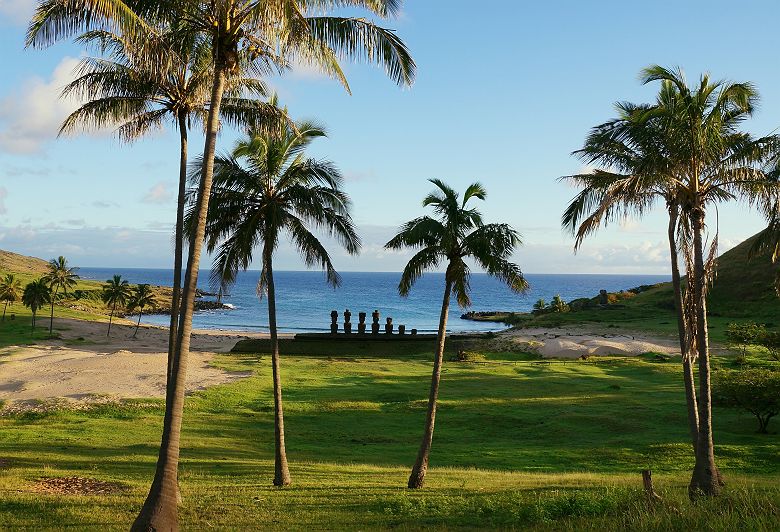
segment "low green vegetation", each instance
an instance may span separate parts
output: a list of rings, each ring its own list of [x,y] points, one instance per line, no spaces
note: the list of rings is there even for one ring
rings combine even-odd
[[[184,529],[383,529],[525,527],[541,529],[722,530],[773,530],[780,518],[780,441],[777,434],[757,434],[754,417],[737,409],[715,406],[716,454],[728,484],[722,500],[688,502],[687,489],[693,458],[689,442],[680,361],[656,361],[655,357],[590,359],[586,362],[538,360],[524,353],[480,353],[479,363],[445,362],[435,440],[426,489],[409,491],[404,488],[418,445],[430,378],[430,356],[391,359],[283,357],[287,448],[294,485],[284,489],[272,488],[274,470],[273,403],[270,355],[220,355],[215,363],[228,371],[252,372],[250,377],[188,396],[182,439],[181,485],[183,500],[180,517]],[[154,469],[163,412],[162,400],[148,400],[96,406],[84,411],[58,409],[0,417],[0,524],[37,529],[53,525],[81,530],[126,530],[142,503]],[[116,483],[108,494],[78,495],[44,492],[53,480],[73,477]],[[662,501],[649,505],[642,492],[640,469],[651,468]],[[717,365],[733,367],[732,358],[716,358]],[[765,356],[764,363],[779,367]]]
[[[767,253],[749,260],[749,251],[756,237],[751,237],[718,258],[717,275],[708,299],[709,333],[713,341],[724,344],[727,340],[726,331],[730,323],[756,322],[771,331],[780,328],[780,300],[774,289],[776,267]],[[677,333],[677,326],[671,283],[640,287],[622,292],[607,294],[609,301],[602,305],[598,295],[590,299],[570,301],[571,312],[557,312],[528,314],[516,313],[504,319],[508,324],[524,327],[556,327],[586,324],[593,327],[631,331],[643,331],[672,335]]]

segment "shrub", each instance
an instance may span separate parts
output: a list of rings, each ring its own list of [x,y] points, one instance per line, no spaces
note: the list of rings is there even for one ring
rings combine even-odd
[[[751,322],[746,323],[732,323],[728,324],[726,332],[726,337],[729,343],[741,349],[744,356],[748,345],[752,345],[759,344],[761,340],[767,333],[765,326]]]
[[[567,312],[570,310],[568,305],[563,301],[560,295],[556,294],[553,298],[551,302],[550,307],[554,312],[558,312],[560,313]]]
[[[780,332],[774,331],[767,331],[765,329],[758,339],[757,343],[767,349],[771,357],[776,360],[780,361]]]
[[[715,373],[713,385],[713,398],[716,404],[723,406],[736,407],[752,413],[759,421],[759,433],[767,433],[767,426],[770,419],[780,413],[780,372],[763,369],[746,369],[744,370],[723,370]]]

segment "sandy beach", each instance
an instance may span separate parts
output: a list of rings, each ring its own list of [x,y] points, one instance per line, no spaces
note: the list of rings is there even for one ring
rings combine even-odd
[[[5,402],[4,411],[39,408],[41,402],[68,402],[70,406],[132,398],[164,398],[168,337],[167,328],[142,326],[133,338],[134,327],[123,321],[112,326],[111,337],[106,336],[107,324],[69,319],[59,319],[54,322],[60,338],[32,346],[13,346],[0,349],[0,400]],[[639,335],[598,332],[584,332],[580,329],[520,329],[500,333],[493,341],[492,348],[505,351],[518,350],[535,351],[548,358],[578,358],[584,355],[635,355],[647,352],[678,353],[675,340]],[[191,392],[238,379],[246,375],[227,372],[210,364],[215,354],[229,352],[239,339],[264,337],[262,333],[199,330],[193,333],[187,379],[187,391]]]
[[[110,337],[106,336],[107,324],[71,319],[55,319],[55,330],[60,334],[60,338],[32,346],[11,346],[0,349],[0,400],[5,402],[3,411],[37,408],[40,402],[68,402],[71,406],[130,398],[162,398],[165,393],[165,371],[167,363],[168,329],[142,325],[133,339],[135,327],[122,322],[113,324]],[[264,337],[259,333],[208,331],[195,331],[192,336],[186,390],[190,392],[237,379],[245,375],[224,371],[209,364],[215,354],[228,352],[239,339]]]

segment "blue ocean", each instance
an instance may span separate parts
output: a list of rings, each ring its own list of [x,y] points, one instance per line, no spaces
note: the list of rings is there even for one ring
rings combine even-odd
[[[340,311],[339,324],[343,321],[342,314],[346,308],[352,312],[352,324],[358,324],[358,312],[367,312],[367,324],[374,309],[380,311],[382,325],[387,317],[392,317],[395,325],[405,325],[408,330],[415,328],[420,332],[434,332],[437,327],[444,285],[443,273],[426,273],[416,284],[407,298],[399,297],[397,289],[400,274],[389,272],[342,272],[342,286],[335,289],[326,284],[323,273],[314,271],[275,271],[277,302],[277,321],[282,332],[329,332],[331,310]],[[566,301],[582,297],[593,297],[602,289],[613,292],[638,286],[669,281],[669,276],[648,275],[564,274],[526,274],[531,287],[525,295],[514,294],[501,283],[484,274],[473,274],[471,278],[472,306],[465,310],[452,301],[448,330],[456,332],[500,330],[501,324],[475,322],[459,318],[466,311],[529,311],[540,297],[549,302],[557,293]],[[266,332],[268,328],[267,306],[257,297],[256,288],[259,277],[258,270],[239,273],[237,282],[223,299],[232,309],[195,312],[192,326],[202,329]],[[105,280],[117,273],[133,284],[172,285],[172,271],[163,269],[131,269],[81,268],[78,273],[86,279]],[[169,317],[162,315],[143,316],[142,323],[167,326]],[[202,271],[199,277],[199,288],[210,291],[208,271]]]

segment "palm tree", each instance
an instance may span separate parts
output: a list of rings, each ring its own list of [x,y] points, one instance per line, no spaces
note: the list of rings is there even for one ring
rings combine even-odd
[[[79,268],[70,268],[64,256],[60,256],[56,259],[51,259],[48,264],[49,272],[42,278],[49,286],[52,290],[50,324],[49,335],[53,336],[53,327],[54,303],[60,289],[63,296],[67,294],[70,289],[75,286],[79,277],[76,272]]]
[[[110,317],[108,327],[107,336],[110,336],[110,330],[114,313],[118,305],[125,306],[132,296],[131,288],[127,280],[123,280],[120,275],[114,275],[112,279],[107,280],[103,287],[102,298],[103,302],[111,308]]]
[[[490,275],[504,282],[514,291],[519,293],[527,290],[528,285],[519,267],[508,260],[517,246],[521,244],[518,233],[506,224],[484,224],[480,212],[474,208],[469,208],[468,203],[472,198],[484,200],[487,194],[478,182],[469,186],[461,199],[456,191],[438,179],[431,180],[438,189],[423,200],[423,207],[432,206],[437,217],[422,216],[405,223],[385,247],[389,249],[415,248],[419,250],[410,260],[403,271],[398,289],[401,296],[407,296],[413,285],[425,271],[446,263],[445,284],[437,337],[437,344],[430,390],[424,436],[408,482],[408,488],[421,488],[424,484],[432,442],[451,293],[455,294],[458,304],[462,307],[470,306],[469,285],[470,271],[465,259],[472,259]]]
[[[325,136],[325,130],[310,122],[301,122],[292,127],[283,123],[275,132],[260,133],[254,132],[238,142],[230,156],[216,158],[214,183],[206,228],[206,241],[209,251],[217,250],[212,280],[222,288],[233,284],[237,272],[250,266],[255,248],[261,249],[262,274],[258,286],[258,294],[267,295],[269,327],[272,349],[272,358],[275,422],[275,463],[274,486],[285,486],[291,483],[286,457],[279,347],[277,335],[276,298],[273,270],[273,256],[282,235],[287,233],[308,266],[320,265],[325,271],[327,281],[335,287],[341,280],[333,266],[328,252],[310,229],[322,228],[338,240],[350,254],[358,253],[360,245],[349,214],[349,198],[341,188],[341,175],[333,163],[306,157],[305,150],[314,139]],[[188,226],[196,214],[190,210]],[[193,179],[201,178],[196,171]]]
[[[51,301],[51,291],[47,282],[42,278],[27,284],[22,295],[22,301],[24,305],[31,309],[32,315],[32,331],[35,331],[37,311],[46,304]]]
[[[209,92],[212,81],[212,64],[209,48],[199,34],[182,35],[179,30],[149,29],[140,41],[103,30],[90,31],[76,39],[81,43],[98,45],[100,52],[108,53],[109,58],[86,57],[80,61],[79,77],[63,89],[63,96],[73,96],[88,101],[66,119],[60,130],[60,134],[117,124],[120,138],[129,142],[139,138],[169,121],[178,130],[180,143],[178,200],[174,242],[174,272],[169,335],[169,369],[177,332],[184,243],[183,222],[186,188],[188,152],[188,131],[193,123],[202,123],[207,114]],[[279,114],[274,106],[261,101],[242,97],[244,93],[254,96],[263,96],[267,93],[264,83],[258,79],[237,77],[229,79],[227,94],[221,110],[221,121],[234,126],[256,124],[267,118],[276,118]],[[150,49],[158,59],[153,65],[149,64]]]
[[[5,301],[2,318],[2,321],[5,321],[6,312],[8,305],[20,301],[22,293],[21,280],[16,279],[15,275],[8,273],[0,282],[0,301]]]
[[[714,459],[706,301],[708,287],[712,279],[717,248],[717,229],[705,258],[704,232],[707,206],[737,198],[763,209],[778,198],[778,184],[765,171],[766,162],[777,154],[779,141],[776,135],[755,139],[739,130],[740,124],[751,115],[758,96],[749,83],[713,82],[704,74],[695,88],[689,88],[681,71],[654,66],[642,71],[643,83],[661,81],[662,86],[655,105],[626,107],[627,115],[610,125],[595,129],[581,153],[585,160],[606,165],[606,170],[597,170],[592,177],[573,176],[584,188],[564,215],[564,224],[574,228],[580,215],[593,211],[578,228],[578,241],[598,226],[622,214],[642,214],[651,207],[655,198],[664,198],[670,216],[668,229],[678,318],[683,355],[698,357],[699,391],[696,399],[695,464],[689,489],[690,496],[719,494],[722,481]],[[682,251],[687,271],[687,288],[683,295],[677,269],[677,247]],[[688,403],[696,395],[688,393]]]
[[[81,31],[94,29],[95,25],[109,25],[119,33],[138,36],[149,26],[148,18],[159,22],[184,21],[187,32],[205,36],[211,51],[214,68],[208,115],[205,124],[205,141],[196,206],[197,218],[189,252],[181,299],[178,332],[170,371],[163,434],[155,477],[144,505],[133,526],[134,530],[177,528],[176,492],[180,432],[193,306],[212,183],[220,112],[228,78],[238,76],[242,70],[250,69],[261,74],[287,67],[292,59],[307,62],[348,86],[338,62],[339,57],[366,59],[383,65],[389,76],[399,84],[410,84],[414,78],[415,65],[405,45],[392,31],[381,28],[365,18],[326,16],[326,12],[343,5],[365,9],[382,18],[399,14],[402,0],[351,0],[345,3],[328,0],[272,0],[268,2],[245,2],[237,0],[162,0],[126,2],[122,0],[42,0],[37,8],[27,34],[27,46],[45,46]]]
[[[135,339],[139,328],[143,310],[146,307],[153,307],[156,303],[155,296],[149,284],[141,284],[137,285],[128,302],[128,310],[132,310],[137,309],[139,314],[138,321],[133,336]]]
[[[677,316],[678,335],[682,362],[690,434],[694,453],[698,442],[698,414],[693,369],[697,353],[692,342],[691,320],[687,317],[683,307],[683,289],[679,266],[678,245],[688,246],[687,242],[678,243],[680,214],[679,194],[677,180],[664,178],[682,172],[674,158],[674,138],[670,136],[671,130],[664,121],[647,119],[651,106],[620,102],[616,104],[619,116],[592,129],[583,148],[574,153],[587,165],[598,164],[604,166],[589,173],[562,177],[583,190],[571,201],[562,217],[562,225],[575,235],[575,251],[581,247],[585,238],[614,219],[630,215],[641,216],[659,200],[664,202],[668,215],[667,237],[669,243],[674,305]],[[669,103],[675,96],[664,87],[658,98]]]

